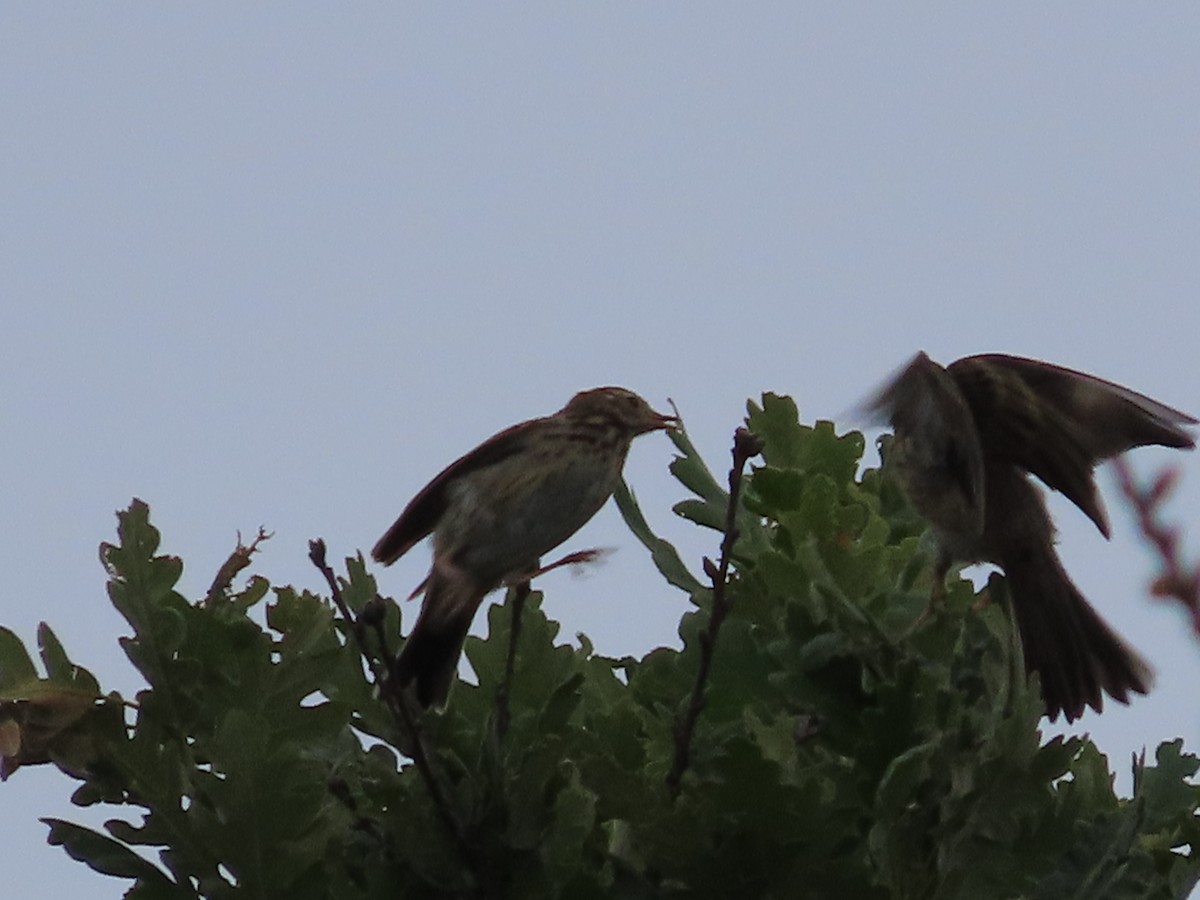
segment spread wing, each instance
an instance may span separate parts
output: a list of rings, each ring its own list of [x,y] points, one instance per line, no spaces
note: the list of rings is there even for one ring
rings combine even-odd
[[[1030,359],[999,354],[990,354],[966,358],[958,362],[970,364],[972,360],[992,361],[1010,368],[1062,415],[1069,418],[1084,435],[1086,444],[1099,460],[1112,457],[1135,447],[1153,445],[1175,448],[1193,448],[1196,441],[1181,427],[1198,425],[1196,418],[1126,387],[1089,374]]]
[[[1092,473],[1099,462],[1138,446],[1157,445],[1180,448],[1194,447],[1194,439],[1180,426],[1197,424],[1194,418],[1125,387],[1082,373],[1039,361],[1000,354],[987,354],[963,358],[947,367],[975,414],[978,429],[988,452],[1029,471],[1051,488],[1062,492],[1093,521],[1104,536],[1109,536],[1108,519]]]
[[[445,511],[451,486],[456,480],[471,472],[491,466],[521,451],[527,442],[530,429],[540,420],[534,420],[516,425],[498,433],[446,467],[410,501],[398,518],[379,540],[372,550],[372,558],[389,566],[432,532]]]

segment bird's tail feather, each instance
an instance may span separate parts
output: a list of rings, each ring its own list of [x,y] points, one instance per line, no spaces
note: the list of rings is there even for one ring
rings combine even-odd
[[[1061,711],[1069,722],[1079,717],[1087,706],[1101,712],[1104,693],[1125,704],[1131,693],[1147,694],[1153,683],[1153,671],[1147,662],[1105,623],[1068,577],[1052,547],[1032,558],[1005,567],[1028,673],[1038,671],[1047,714],[1053,722]]]
[[[402,688],[414,683],[416,697],[423,707],[444,707],[454,678],[465,638],[484,594],[458,572],[440,573],[435,570],[429,579],[420,615],[401,650],[393,668],[393,679]]]

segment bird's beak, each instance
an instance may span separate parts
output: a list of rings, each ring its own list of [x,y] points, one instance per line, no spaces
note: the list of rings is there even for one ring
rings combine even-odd
[[[655,413],[652,422],[646,429],[647,431],[660,430],[675,431],[680,429],[682,425],[680,418],[676,415],[666,415]]]

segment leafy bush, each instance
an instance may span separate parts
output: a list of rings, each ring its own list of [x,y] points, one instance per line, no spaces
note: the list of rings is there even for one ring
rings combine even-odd
[[[51,762],[79,781],[76,804],[114,803],[126,813],[99,831],[49,819],[50,839],[99,872],[134,880],[130,898],[260,897],[315,898],[555,897],[1058,898],[1185,897],[1197,877],[1197,760],[1174,742],[1159,746],[1154,764],[1136,763],[1134,797],[1118,799],[1104,757],[1083,738],[1041,740],[1038,685],[1022,675],[999,575],[977,593],[966,580],[949,586],[946,607],[925,618],[931,568],[918,519],[884,468],[858,474],[863,436],[801,425],[791,399],[768,394],[747,416],[763,454],[738,498],[740,459],[733,471],[735,538],[697,579],[670,545],[651,533],[628,491],[617,497],[623,513],[667,580],[689,593],[695,606],[679,623],[681,647],[618,660],[560,641],[558,625],[541,613],[539,593],[516,589],[488,609],[488,636],[468,639],[466,654],[478,683],[459,682],[444,713],[420,715],[386,683],[386,664],[402,642],[400,608],[381,599],[361,557],[347,559],[345,577],[334,579],[317,544],[313,559],[331,579],[330,599],[253,578],[239,591],[231,585],[254,547],[239,547],[206,597],[193,604],[174,591],[183,563],[159,552],[159,536],[140,500],[119,515],[119,543],[103,546],[111,600],[133,629],[121,644],[147,684],[132,701],[102,695],[94,677],[71,662],[47,625],[38,634],[43,676],[15,635],[0,630],[0,748],[6,776],[22,766]],[[675,507],[688,520],[726,535],[729,495],[680,433],[672,471],[694,496]]]

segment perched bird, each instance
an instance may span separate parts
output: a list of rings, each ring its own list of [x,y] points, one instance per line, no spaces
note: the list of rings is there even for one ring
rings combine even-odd
[[[371,551],[374,559],[388,566],[432,532],[433,559],[420,614],[396,661],[392,677],[402,687],[415,682],[416,697],[423,706],[445,704],[468,629],[486,594],[502,585],[522,582],[536,573],[540,557],[573,535],[604,505],[616,487],[632,440],[640,434],[677,426],[677,418],[656,413],[640,396],[619,387],[602,387],[578,393],[557,413],[510,426],[449,465],[416,495]]]
[[[1054,548],[1054,530],[1041,493],[1028,477],[1028,472],[1069,498],[1109,538],[1110,524],[1093,476],[1097,463],[1138,446],[1155,445],[1191,449],[1196,442],[1181,426],[1197,425],[1197,419],[1117,384],[1044,362],[998,354],[965,357],[944,368],[921,352],[875,398],[872,405],[889,417],[895,433],[887,462],[894,465],[914,506],[929,523],[938,549],[933,598],[943,596],[945,576],[953,562],[991,562],[1001,567],[1007,578],[1028,672],[1039,672],[1047,714],[1053,721],[1061,711],[1072,722],[1088,705],[1100,712],[1104,692],[1126,704],[1131,691],[1146,694],[1154,680],[1150,666],[1099,617],[1067,575]]]

